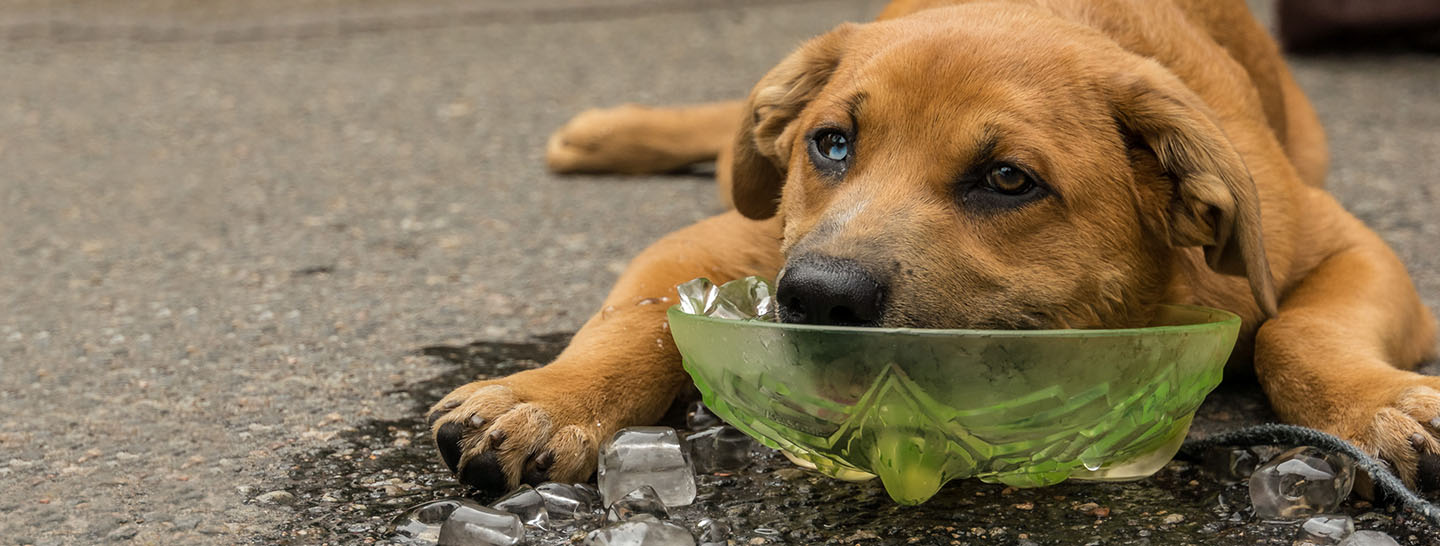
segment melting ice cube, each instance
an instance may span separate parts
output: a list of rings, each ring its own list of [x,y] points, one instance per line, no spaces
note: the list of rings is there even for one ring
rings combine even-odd
[[[463,499],[440,528],[438,546],[512,546],[518,544],[524,537],[523,525],[516,515],[480,505],[467,499]]]
[[[722,522],[706,518],[700,521],[697,526],[701,531],[701,535],[698,540],[700,546],[727,546],[730,533],[729,526]]]
[[[529,485],[525,485],[491,504],[492,508],[514,514],[519,517],[524,524],[531,525],[543,529],[549,529],[549,517],[544,498],[537,490]]]
[[[600,497],[597,491],[587,484],[568,484],[553,482],[547,482],[535,487],[535,491],[543,498],[545,508],[551,522],[557,525],[567,525],[574,522],[588,520],[595,516],[600,507]]]
[[[688,436],[686,440],[691,448],[691,454],[697,472],[709,473],[742,469],[751,462],[750,452],[755,443],[753,439],[737,429],[721,425]]]
[[[731,281],[717,287],[708,279],[698,278],[676,286],[681,309],[684,313],[731,319],[757,319],[773,321],[777,320],[774,289],[766,279],[752,276]]]
[[[1248,479],[1257,467],[1262,462],[1253,451],[1247,448],[1240,447],[1218,446],[1205,452],[1203,462],[1204,469],[1221,483],[1226,484],[1237,483]]]
[[[714,310],[718,289],[708,278],[698,278],[681,284],[676,287],[678,292],[680,309],[686,313],[696,315],[708,315]]]
[[[768,315],[773,315],[775,309],[773,291],[769,283],[758,277],[752,276],[728,282],[719,287],[715,299],[715,306],[710,315],[722,318],[737,319],[751,319],[758,318],[774,320]]]
[[[611,522],[625,521],[640,515],[648,515],[660,519],[668,519],[668,513],[663,503],[654,489],[647,485],[639,488],[612,503],[607,511],[607,520]]]
[[[645,485],[652,486],[667,507],[682,506],[692,503],[696,495],[694,474],[675,430],[668,427],[628,427],[619,431],[601,447],[598,474],[599,488],[606,505]]]
[[[663,521],[647,515],[641,515],[629,520],[620,522],[591,532],[585,537],[584,546],[695,546],[694,536],[685,528],[667,521]]]
[[[1257,518],[1273,520],[1295,520],[1321,513],[1334,512],[1350,493],[1354,478],[1353,460],[1343,454],[1331,453],[1312,447],[1297,447],[1279,455],[1252,473],[1249,484],[1250,494]]]
[[[1337,545],[1354,532],[1354,524],[1350,517],[1342,515],[1327,514],[1313,517],[1305,521],[1302,525],[1297,539],[1297,543],[1325,546]]]
[[[410,539],[419,544],[435,544],[439,539],[441,527],[445,521],[464,499],[440,499],[420,504],[409,508],[394,518],[390,524],[389,534]]]

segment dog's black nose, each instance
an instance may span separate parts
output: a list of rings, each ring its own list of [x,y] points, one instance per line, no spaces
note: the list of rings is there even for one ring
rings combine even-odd
[[[881,318],[886,288],[855,261],[817,256],[805,256],[790,260],[777,287],[780,317],[783,322],[825,325],[858,326],[874,325]]]

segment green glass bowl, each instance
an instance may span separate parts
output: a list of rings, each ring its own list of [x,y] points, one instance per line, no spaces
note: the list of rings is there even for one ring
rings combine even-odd
[[[971,477],[1021,487],[1045,486],[1068,479],[1125,480],[1147,477],[1168,462],[1178,449],[1202,400],[1220,381],[1240,325],[1237,315],[1216,309],[1162,305],[1152,326],[1133,329],[1023,331],[893,329],[813,326],[690,315],[673,306],[667,313],[673,337],[706,404],[725,421],[803,464],[844,480],[880,477],[888,493],[900,504],[918,504],[932,497],[948,480]]]

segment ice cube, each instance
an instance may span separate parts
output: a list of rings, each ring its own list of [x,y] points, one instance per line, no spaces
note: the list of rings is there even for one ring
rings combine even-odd
[[[691,448],[691,455],[697,472],[706,473],[740,470],[750,463],[752,459],[750,451],[756,443],[753,439],[737,429],[721,425],[690,435],[686,439]]]
[[[1205,452],[1203,462],[1204,469],[1222,484],[1232,484],[1247,480],[1261,462],[1255,453],[1251,449],[1225,446],[1217,446]]]
[[[614,522],[628,520],[638,515],[649,515],[661,520],[669,517],[664,505],[655,490],[648,485],[638,488],[611,504],[607,513],[607,521]]]
[[[1357,531],[1341,542],[1339,546],[1399,546],[1398,542],[1388,535],[1379,531],[1364,530]]]
[[[715,301],[718,294],[718,288],[707,278],[698,278],[681,284],[676,287],[679,298],[679,304],[683,312],[694,315],[708,315],[715,309]]]
[[[1343,540],[1354,532],[1354,522],[1347,515],[1326,514],[1316,516],[1306,520],[1302,525],[1296,542],[1301,543],[1322,546],[1338,545]]]
[[[758,277],[752,276],[727,282],[718,288],[714,299],[715,305],[709,316],[732,319],[751,319],[758,318],[773,320],[770,316],[775,312],[773,290],[769,283]]]
[[[577,483],[573,485],[577,490],[598,507],[601,499],[600,493],[597,487],[588,483]]]
[[[436,544],[439,539],[441,526],[464,499],[451,498],[435,500],[413,506],[392,519],[387,534],[411,539],[411,544]]]
[[[699,431],[723,424],[719,417],[713,414],[701,400],[695,400],[689,405],[686,415],[686,420],[687,428],[692,431]]]
[[[702,533],[698,540],[698,546],[727,546],[730,533],[729,526],[722,522],[706,518],[699,521],[697,526]]]
[[[1296,520],[1322,513],[1334,512],[1349,494],[1354,480],[1353,460],[1343,454],[1329,453],[1313,447],[1301,446],[1282,453],[1258,469],[1251,475],[1249,486],[1251,500],[1257,517],[1270,520]]]
[[[578,521],[584,521],[594,518],[601,505],[598,491],[586,484],[568,484],[553,482],[547,482],[535,487],[536,492],[542,497],[550,522],[556,525],[566,525]]]
[[[599,488],[606,506],[641,486],[650,485],[667,507],[683,506],[692,503],[696,495],[696,486],[693,471],[674,428],[653,427],[629,427],[620,430],[601,447],[597,473]]]
[[[583,545],[588,546],[695,546],[694,536],[685,528],[667,521],[663,521],[648,515],[639,515],[634,518],[592,531],[586,536]]]
[[[524,538],[524,529],[519,517],[513,514],[484,506],[464,498],[442,525],[439,533],[438,546],[512,546],[517,544]]]
[[[758,319],[772,321],[776,320],[776,306],[774,298],[774,289],[766,279],[752,276],[728,282],[718,287],[706,278],[698,278],[676,286],[681,309],[684,313],[731,319]]]
[[[524,524],[531,525],[543,529],[549,529],[549,517],[544,498],[537,490],[529,485],[525,485],[491,504],[492,508],[514,514],[519,517]]]

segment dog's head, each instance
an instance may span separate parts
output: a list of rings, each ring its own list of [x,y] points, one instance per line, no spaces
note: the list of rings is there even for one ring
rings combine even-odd
[[[1274,312],[1274,292],[1261,241],[1257,193],[1245,165],[1200,98],[1164,67],[1125,51],[1096,32],[1032,9],[990,6],[935,9],[898,20],[843,26],[806,44],[767,74],[752,91],[732,166],[734,206],[751,219],[783,214],[786,264],[778,283],[784,321],[847,325],[996,328],[1113,327],[1138,325],[1163,296],[1176,256],[1186,248],[1201,247],[1208,265],[1223,273],[1247,276],[1262,311]]]

